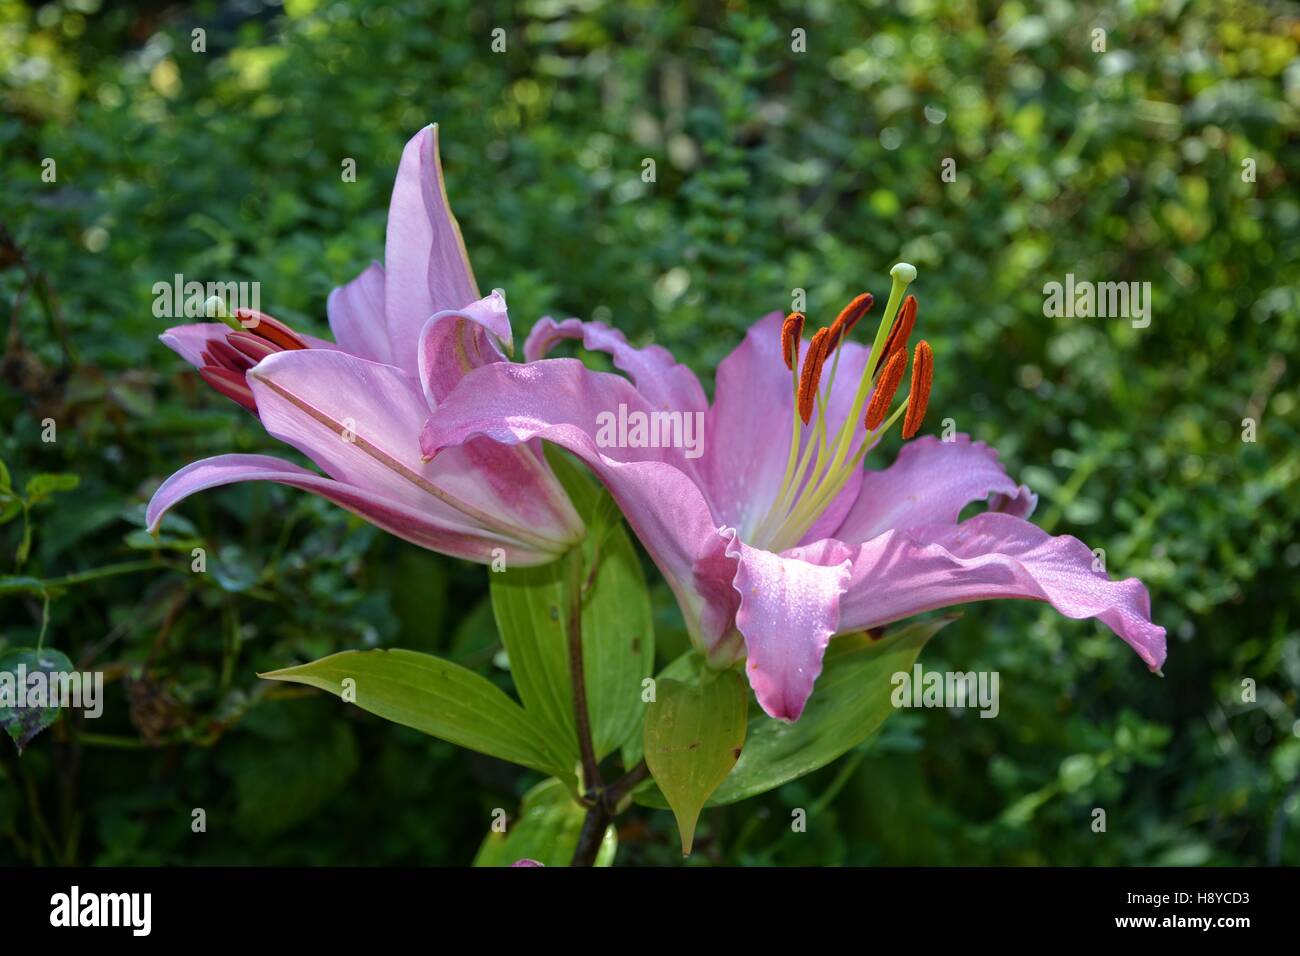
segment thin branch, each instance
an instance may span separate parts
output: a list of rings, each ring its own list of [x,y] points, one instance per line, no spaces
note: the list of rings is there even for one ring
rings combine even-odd
[[[635,767],[602,791],[602,798],[611,812],[617,814],[619,810],[619,805],[625,797],[633,791],[645,780],[649,778],[650,774],[649,768],[643,760]]]

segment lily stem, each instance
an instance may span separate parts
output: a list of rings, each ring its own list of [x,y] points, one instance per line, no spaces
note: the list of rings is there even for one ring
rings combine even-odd
[[[588,795],[599,792],[603,786],[593,742],[589,709],[586,691],[582,639],[582,614],[584,585],[582,548],[576,546],[570,553],[570,576],[568,618],[569,663],[577,733],[582,766],[582,787]]]
[[[642,782],[649,777],[650,773],[646,763],[642,761],[613,783],[598,790],[593,794],[594,799],[587,811],[571,863],[573,867],[594,865],[604,838],[607,827],[621,813],[623,800]]]

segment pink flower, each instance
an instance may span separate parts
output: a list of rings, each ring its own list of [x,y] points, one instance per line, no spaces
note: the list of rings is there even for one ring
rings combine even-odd
[[[1068,618],[1097,617],[1126,641],[1153,670],[1165,659],[1165,631],[1151,622],[1148,591],[1137,579],[1114,581],[1096,568],[1089,547],[1071,536],[1052,537],[1027,521],[1037,497],[1008,477],[992,449],[961,434],[949,442],[926,437],[905,445],[894,465],[882,470],[863,470],[861,460],[901,415],[906,439],[920,427],[934,364],[928,344],[917,344],[908,396],[888,415],[904,372],[916,300],[899,301],[916,270],[902,263],[893,269],[894,287],[870,350],[849,340],[849,333],[871,306],[870,297],[856,299],[831,327],[804,341],[801,315],[763,317],[719,367],[712,406],[695,376],[661,347],[631,348],[621,334],[598,323],[540,321],[525,344],[526,365],[487,365],[468,374],[427,425],[421,441],[428,455],[482,436],[511,445],[545,438],[581,457],[607,486],[678,597],[695,645],[718,667],[742,660],[758,700],[769,716],[797,720],[820,673],[826,644],[837,633],[873,628],[948,605],[995,598],[1044,600]],[[690,416],[703,423],[703,454],[691,455],[670,441],[611,443],[606,425],[612,413],[667,427]],[[561,338],[581,339],[586,348],[608,352],[623,376],[592,372],[573,359],[542,359]],[[986,500],[987,511],[958,523],[965,506]]]
[[[443,185],[435,126],[422,129],[404,148],[390,205],[384,267],[376,263],[328,297],[329,322],[338,344],[300,335],[269,316],[241,309],[230,324],[200,323],[170,328],[160,339],[196,367],[210,385],[256,414],[269,433],[307,455],[326,475],[265,455],[228,454],[202,460],[184,467],[161,484],[147,508],[147,523],[153,531],[169,508],[197,491],[239,481],[270,480],[319,494],[397,536],[432,550],[487,563],[498,549],[511,565],[543,564],[563,553],[585,532],[581,520],[542,457],[539,443],[509,448],[487,440],[471,441],[434,463],[422,459],[418,442],[421,426],[469,370],[505,361],[501,346],[513,348],[505,301],[499,291],[481,298]]]

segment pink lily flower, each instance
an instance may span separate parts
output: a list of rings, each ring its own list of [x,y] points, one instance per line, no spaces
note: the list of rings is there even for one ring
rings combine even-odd
[[[227,454],[201,460],[182,468],[159,487],[146,510],[149,529],[156,530],[168,508],[197,491],[241,481],[273,481],[318,494],[393,534],[431,550],[488,564],[498,555],[511,565],[525,566],[553,561],[585,533],[582,521],[541,455],[540,443],[509,448],[485,439],[468,443],[437,463],[422,459],[418,442],[421,426],[469,370],[503,361],[514,346],[504,298],[499,291],[480,296],[443,183],[435,125],[421,130],[404,148],[390,204],[384,266],[375,263],[328,297],[328,315],[336,344],[301,334],[265,314],[240,309],[230,323],[197,323],[170,328],[159,338],[197,368],[208,384],[257,415],[267,432],[311,458],[324,475],[269,455]]]
[[[892,467],[864,471],[860,461],[902,415],[904,439],[918,431],[928,399],[934,359],[928,343],[917,343],[907,397],[891,412],[905,369],[917,301],[901,296],[916,269],[899,263],[887,307],[870,349],[852,342],[848,334],[873,304],[869,295],[858,296],[831,326],[804,340],[802,314],[765,316],[718,368],[712,406],[695,376],[661,347],[632,348],[620,333],[596,322],[540,320],[525,344],[526,365],[488,365],[471,372],[425,428],[421,444],[430,456],[482,435],[510,445],[545,438],[581,457],[606,485],[676,594],[695,644],[715,667],[745,661],[746,674],[763,709],[775,719],[798,720],[821,669],[824,650],[834,634],[877,628],[912,615],[960,603],[997,598],[1044,600],[1068,618],[1098,618],[1125,640],[1154,671],[1165,659],[1165,630],[1151,622],[1148,590],[1135,578],[1115,582],[1094,566],[1094,553],[1073,536],[1052,537],[1028,521],[1037,497],[1007,476],[993,449],[962,434],[950,442],[927,436],[904,446]],[[580,339],[587,349],[606,351],[624,376],[590,371],[575,359],[543,359],[559,339]],[[702,422],[704,443],[694,458],[674,441],[644,440],[658,421],[659,435],[682,415]],[[640,441],[631,427],[623,442],[610,441],[612,415],[643,424]],[[985,500],[987,510],[959,523],[963,508]]]

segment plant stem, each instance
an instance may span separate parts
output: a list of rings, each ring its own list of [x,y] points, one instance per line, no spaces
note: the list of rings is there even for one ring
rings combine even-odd
[[[650,775],[647,765],[642,761],[630,771],[613,783],[595,792],[593,802],[587,811],[571,863],[573,867],[594,865],[607,828],[621,810],[620,805],[625,797]]]
[[[584,819],[578,842],[570,865],[574,867],[589,867],[594,865],[606,831],[612,817],[601,800],[597,800],[588,810]]]
[[[569,662],[578,740],[581,757],[583,775],[582,786],[588,795],[598,794],[603,785],[601,779],[592,737],[590,716],[586,691],[582,642],[583,555],[580,547],[572,550],[569,558],[571,570],[569,592],[568,622]]]
[[[54,578],[45,579],[42,583],[46,588],[62,588],[118,575],[148,570],[157,570],[167,566],[151,560],[142,560],[116,563],[85,571]]]

